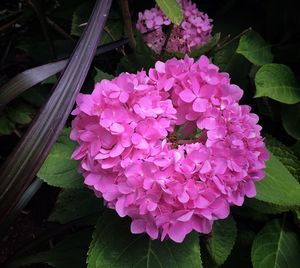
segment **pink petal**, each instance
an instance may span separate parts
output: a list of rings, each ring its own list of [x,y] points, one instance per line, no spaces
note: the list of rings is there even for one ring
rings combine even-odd
[[[186,222],[190,220],[194,213],[193,209],[192,211],[190,211],[184,214],[178,218],[176,219],[179,221]]]
[[[200,98],[197,98],[194,102],[192,108],[193,106],[193,110],[197,112],[205,112],[207,108],[208,102],[208,100]]]
[[[131,232],[134,234],[138,234],[142,233],[146,231],[146,224],[144,220],[137,219],[139,220],[133,220],[131,224]]]
[[[181,91],[179,95],[182,100],[188,103],[192,102],[196,97],[192,91],[188,89],[183,90],[182,93]]]
[[[113,123],[110,127],[110,129],[113,133],[118,134],[122,133],[122,131],[123,133],[125,129],[121,124],[117,123]]]
[[[155,65],[155,69],[159,72],[161,73],[165,73],[165,63],[161,62],[162,61],[157,61]]]
[[[256,190],[255,185],[253,181],[248,181],[244,183],[244,187],[245,193],[247,197],[251,198],[256,196]]]

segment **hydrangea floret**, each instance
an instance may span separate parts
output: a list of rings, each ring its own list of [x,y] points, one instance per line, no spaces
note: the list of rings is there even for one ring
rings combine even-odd
[[[261,128],[258,124],[258,116],[250,112],[250,107],[246,105],[238,105],[243,93],[237,85],[231,84],[229,74],[220,72],[217,66],[211,63],[206,56],[201,56],[197,62],[187,56],[180,60],[174,58],[164,62],[158,61],[148,73],[141,71],[135,74],[123,73],[111,81],[104,80],[96,84],[94,91],[90,94],[80,94],[77,98],[77,106],[72,115],[76,116],[72,123],[71,138],[80,144],[73,154],[73,159],[80,160],[80,170],[85,178],[84,183],[92,189],[99,198],[103,198],[108,208],[115,209],[120,217],[129,216],[132,220],[131,233],[146,233],[153,239],[159,238],[163,240],[167,237],[177,242],[182,242],[187,234],[193,230],[205,234],[209,233],[215,220],[227,218],[231,205],[242,206],[245,197],[252,197],[256,195],[255,183],[264,177],[265,162],[268,158],[266,147],[260,134]]]
[[[187,53],[196,47],[205,44],[211,37],[211,32],[213,27],[212,22],[208,15],[198,10],[195,4],[187,0],[180,0],[179,3],[183,10],[184,18],[180,25],[173,27],[165,48],[167,52],[178,52]],[[137,29],[144,35],[144,39],[148,46],[153,49],[156,53],[160,53],[168,37],[163,30],[163,26],[167,26],[171,24],[170,19],[157,7],[139,13],[138,21],[136,25]]]

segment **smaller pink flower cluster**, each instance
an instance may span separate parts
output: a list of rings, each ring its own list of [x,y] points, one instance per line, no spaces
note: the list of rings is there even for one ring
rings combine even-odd
[[[207,14],[201,12],[197,9],[196,4],[192,4],[192,2],[187,0],[180,0],[179,3],[183,9],[184,17],[182,23],[178,26],[174,26],[167,44],[166,49],[167,52],[178,52],[187,53],[191,51],[192,49],[205,43],[211,38],[212,25],[212,21]],[[149,10],[145,10],[144,13],[139,12],[139,18],[136,27],[142,33],[150,32],[143,37],[148,46],[153,49],[156,53],[160,53],[167,37],[163,31],[162,26],[171,24],[171,22],[158,7],[156,7]]]
[[[186,235],[193,230],[203,233],[210,233],[214,220],[227,218],[231,205],[242,205],[245,196],[252,197],[256,194],[254,182],[263,178],[263,171],[268,155],[260,133],[261,128],[258,124],[258,116],[249,112],[251,107],[238,104],[243,92],[238,86],[231,84],[228,74],[219,72],[218,67],[210,63],[207,57],[202,56],[197,62],[186,56],[184,60],[171,59],[164,63],[158,61],[153,69],[150,69],[148,75],[143,71],[136,74],[123,73],[111,81],[103,80],[97,84],[91,95],[80,94],[77,99],[77,106],[73,113],[76,117],[72,124],[71,138],[80,144],[72,156],[75,160],[81,160],[81,171],[85,178],[85,184],[93,189],[98,197],[102,197],[109,208],[115,209],[121,217],[128,216],[132,218],[131,231],[135,233],[147,232],[152,239],[168,237],[177,242],[182,242]]]

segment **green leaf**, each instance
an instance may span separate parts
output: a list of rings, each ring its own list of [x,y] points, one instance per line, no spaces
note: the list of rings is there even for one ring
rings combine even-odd
[[[131,234],[128,220],[123,219],[110,212],[100,218],[93,235],[93,239],[88,254],[88,268],[125,267],[160,267],[197,268],[202,267],[200,256],[200,251],[198,234],[194,233],[186,237],[183,243],[178,244],[169,240],[162,242],[158,240],[152,240],[146,235],[139,235]]]
[[[291,148],[283,144],[272,136],[268,135],[265,140],[268,148],[288,170],[300,183],[300,161]]]
[[[23,124],[21,125],[29,124],[31,121],[33,117],[33,115],[35,111],[32,106],[29,105],[24,102],[20,101],[19,101],[7,108],[7,114],[9,119],[14,122],[18,124]]]
[[[300,185],[283,164],[279,161],[277,157],[270,152],[270,159],[267,163],[266,170],[265,168],[266,177],[262,180],[256,183],[257,194],[255,198],[259,200],[281,206],[290,206],[292,207],[300,205]]]
[[[199,57],[210,51],[210,50],[216,46],[220,39],[221,35],[221,33],[216,33],[208,42],[201,46],[194,48],[189,54],[189,56],[194,58]]]
[[[52,148],[50,153],[42,166],[37,175],[40,178],[48,184],[52,186],[60,187],[65,188],[83,188],[83,179],[81,175],[77,171],[78,162],[71,159],[71,156],[76,147],[76,143],[70,140],[69,135],[71,129],[64,129],[59,137],[57,141]]]
[[[298,140],[300,140],[300,105],[298,104],[294,105],[284,105],[281,110],[281,113],[282,123],[287,133],[294,138]]]
[[[222,265],[226,260],[230,254],[235,242],[237,235],[237,230],[235,222],[232,215],[225,220],[219,220],[214,223],[211,235],[207,242],[207,248],[209,252],[211,257],[218,266]]]
[[[296,233],[292,232],[286,227],[285,223],[279,221],[277,219],[267,223],[265,227],[261,230],[255,238],[253,243],[251,255],[253,266],[255,268],[267,268],[265,267],[288,268],[299,267],[300,249],[300,245],[299,240]]]
[[[95,68],[96,72],[96,74],[94,78],[94,82],[96,83],[99,82],[104,79],[111,80],[115,77],[114,76],[110,74],[106,73],[101,70],[97,68]]]
[[[289,206],[281,206],[265,202],[258,200],[254,198],[250,198],[252,199],[246,199],[244,203],[244,206],[248,207],[256,211],[254,212],[258,215],[257,211],[258,212],[265,214],[280,214],[284,212],[290,211],[293,208]],[[254,217],[251,218],[254,219]]]
[[[9,119],[6,114],[1,114],[0,117],[0,135],[9,135],[14,132],[15,128],[15,123],[10,120]]]
[[[270,45],[267,43],[265,41],[259,34],[254,31],[251,31],[241,37],[239,43],[239,45],[236,52],[244,56],[248,60],[252,63],[256,65],[262,65],[270,63],[273,61],[273,56],[270,49]]]
[[[298,84],[291,69],[287,66],[282,64],[266,64],[259,69],[255,77],[256,93],[255,97],[260,97],[264,96],[269,97],[275,100],[288,104],[294,104],[300,101],[300,89]]]
[[[86,254],[91,237],[92,233],[92,229],[86,229],[70,235],[65,238],[65,239],[58,243],[51,249],[47,251],[40,252],[32,256],[22,257],[15,260],[11,263],[6,266],[8,268],[13,268],[31,264],[42,263],[46,263],[51,266],[57,268],[81,268],[86,267],[85,261],[86,259]]]
[[[102,207],[102,203],[100,199],[96,197],[93,191],[86,189],[63,189],[60,193],[56,202],[55,209],[53,213],[49,216],[48,220],[51,221],[58,222],[64,224],[73,220],[96,213],[100,213]]]
[[[182,22],[183,18],[183,13],[182,9],[176,0],[156,0],[156,2],[159,7],[164,13],[174,24],[178,25]]]

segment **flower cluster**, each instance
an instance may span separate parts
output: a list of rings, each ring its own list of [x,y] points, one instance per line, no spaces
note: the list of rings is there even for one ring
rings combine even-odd
[[[192,49],[205,43],[211,38],[212,24],[212,20],[205,13],[201,12],[197,9],[196,4],[192,4],[191,1],[185,0],[180,0],[179,3],[183,9],[184,17],[182,23],[178,26],[174,26],[171,33],[166,47],[166,51],[171,52],[179,52],[186,53],[191,51]],[[160,53],[166,40],[166,35],[163,31],[163,26],[172,24],[170,21],[157,6],[149,10],[145,10],[144,13],[139,13],[139,18],[136,27],[142,33],[148,33],[144,35],[145,42],[157,53]]]
[[[165,62],[157,62],[154,68],[147,74],[143,71],[136,74],[123,73],[111,81],[103,80],[97,84],[91,95],[80,94],[77,99],[77,106],[73,113],[76,117],[72,124],[71,138],[80,144],[73,154],[73,158],[81,161],[81,171],[85,178],[85,184],[94,190],[97,196],[103,198],[109,208],[115,209],[121,217],[128,216],[132,218],[131,233],[147,233],[153,239],[168,237],[177,242],[182,242],[185,236],[193,230],[203,233],[210,233],[214,220],[226,218],[229,214],[230,205],[242,205],[245,196],[252,197],[256,194],[254,182],[264,178],[263,169],[268,156],[260,131],[257,115],[250,113],[250,107],[238,104],[243,92],[238,86],[231,84],[228,74],[219,72],[218,67],[210,63],[207,57],[202,56],[197,62],[187,56],[183,60],[172,59]]]

